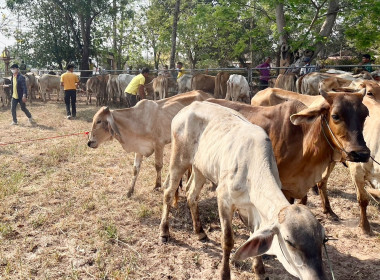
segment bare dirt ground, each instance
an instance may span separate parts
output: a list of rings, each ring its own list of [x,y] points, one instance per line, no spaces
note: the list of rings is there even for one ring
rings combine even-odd
[[[178,209],[173,209],[171,217],[171,238],[168,244],[161,244],[159,240],[159,227],[162,204],[162,191],[152,191],[155,180],[154,158],[150,157],[143,162],[135,193],[131,199],[126,197],[127,187],[131,182],[133,155],[125,153],[117,141],[112,141],[94,150],[87,147],[85,132],[91,128],[92,117],[98,108],[80,101],[76,120],[66,120],[63,102],[50,101],[46,103],[36,101],[28,107],[36,120],[37,126],[30,126],[24,114],[18,109],[19,126],[10,126],[11,116],[9,108],[0,110],[0,143],[59,136],[75,133],[79,135],[25,143],[0,146],[0,279],[190,279],[218,279],[222,253],[220,243],[220,229],[215,194],[208,185],[204,188],[200,201],[200,216],[210,240],[201,243],[192,232],[190,213],[182,193]],[[339,165],[332,175],[328,188],[333,209],[341,219],[338,223],[330,220],[321,213],[319,197],[310,193],[308,205],[324,226],[328,235],[337,239],[327,243],[327,249],[336,279],[380,279],[380,220],[379,209],[373,202],[368,208],[368,215],[373,231],[371,236],[364,236],[358,227],[359,211],[354,188],[347,169]],[[266,257],[264,261],[269,279],[294,279],[274,257]],[[232,266],[232,279],[254,279],[250,271],[251,259]],[[236,217],[234,221],[235,249],[247,239],[250,234]],[[164,179],[166,175],[170,151],[168,146],[165,151]],[[323,254],[325,268],[331,280],[326,255]]]

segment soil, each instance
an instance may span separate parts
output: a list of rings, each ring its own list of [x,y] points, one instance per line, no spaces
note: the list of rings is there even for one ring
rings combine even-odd
[[[162,205],[162,190],[154,191],[155,179],[154,156],[144,159],[134,194],[130,199],[126,196],[132,177],[133,154],[126,153],[117,141],[108,142],[96,149],[88,149],[86,131],[91,129],[92,117],[99,108],[93,105],[86,105],[83,96],[78,101],[77,119],[66,120],[63,101],[36,102],[27,105],[37,123],[34,127],[29,125],[24,114],[18,109],[19,126],[10,126],[11,116],[9,108],[0,108],[0,177],[0,279],[187,279],[218,279],[222,254],[220,242],[221,233],[215,195],[210,184],[205,186],[200,197],[200,217],[209,239],[205,242],[198,241],[192,230],[191,216],[186,204],[184,193],[180,193],[178,208],[172,210],[170,217],[171,238],[167,244],[162,244],[159,238],[159,227]],[[331,206],[341,220],[335,221],[323,214],[319,197],[310,190],[308,205],[324,227],[331,240],[327,242],[327,250],[336,279],[380,279],[380,222],[379,207],[373,201],[368,207],[368,215],[372,230],[372,235],[364,235],[358,226],[359,210],[354,188],[348,170],[339,164],[329,180],[328,187]],[[294,279],[273,256],[263,256],[268,279]],[[234,265],[231,263],[232,279],[253,279],[251,268],[252,258]],[[233,221],[235,240],[234,251],[249,237],[249,233],[236,216]],[[169,145],[165,150],[163,178],[166,177],[170,152]],[[325,251],[323,257],[326,273],[332,279]],[[3,145],[10,142],[30,141],[26,143]]]

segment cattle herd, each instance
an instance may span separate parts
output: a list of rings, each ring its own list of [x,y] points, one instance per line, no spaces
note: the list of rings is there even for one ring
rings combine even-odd
[[[333,73],[311,73],[298,78],[291,73],[278,76],[274,88],[268,88],[253,94],[247,80],[242,76],[221,72],[214,76],[204,74],[184,75],[177,81],[171,77],[161,75],[146,84],[145,88],[152,100],[144,99],[131,108],[111,110],[107,107],[100,108],[93,118],[92,128],[89,134],[88,146],[94,148],[115,138],[126,152],[134,152],[135,156],[132,183],[127,193],[129,197],[133,195],[143,158],[155,154],[156,181],[154,189],[160,189],[162,184],[163,153],[165,145],[171,143],[171,153],[168,174],[163,185],[164,189],[162,215],[159,239],[166,244],[170,239],[169,216],[171,206],[176,204],[183,176],[187,170],[189,174],[185,188],[195,233],[200,240],[208,239],[199,218],[198,200],[203,186],[209,180],[215,187],[222,233],[221,241],[223,254],[220,272],[220,279],[230,279],[230,255],[234,245],[232,218],[236,211],[252,235],[233,255],[233,260],[242,260],[254,256],[253,269],[256,279],[263,279],[265,271],[261,254],[275,255],[289,273],[301,279],[328,279],[323,267],[322,250],[326,238],[324,228],[306,206],[308,190],[314,186],[318,188],[322,202],[322,211],[334,218],[338,218],[331,207],[327,195],[327,181],[337,161],[347,165],[356,189],[360,212],[360,227],[364,234],[369,234],[371,229],[366,212],[370,197],[380,198],[380,147],[377,134],[380,129],[380,85],[368,72],[357,76],[329,71]],[[87,101],[91,103],[91,94],[95,95],[97,105],[125,102],[124,90],[134,76],[129,74],[92,76],[86,83]],[[42,100],[46,100],[46,93],[52,90],[60,91],[58,76],[44,75],[38,79],[28,76],[30,93],[37,83]],[[170,97],[172,91],[179,93]],[[4,78],[2,83],[8,83]]]

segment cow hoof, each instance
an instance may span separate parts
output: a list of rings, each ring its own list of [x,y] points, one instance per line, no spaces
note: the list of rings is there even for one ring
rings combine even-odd
[[[340,221],[340,218],[332,211],[327,213],[326,212],[328,219],[329,219],[333,221]]]
[[[209,240],[207,235],[203,232],[201,233],[199,233],[198,236],[198,240],[204,242],[208,241]]]
[[[127,196],[127,198],[130,198],[132,196],[133,192],[133,190],[129,190],[131,191],[128,191]]]
[[[154,188],[155,191],[156,189],[156,191],[160,190],[161,186],[162,185],[157,183]]]
[[[361,228],[363,234],[370,236],[372,235],[372,233],[369,223],[365,224],[360,224],[360,228]]]
[[[169,240],[169,236],[161,236],[160,238],[162,243],[167,243]]]

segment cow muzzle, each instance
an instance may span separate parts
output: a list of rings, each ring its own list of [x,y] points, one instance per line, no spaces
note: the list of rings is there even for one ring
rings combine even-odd
[[[96,141],[89,140],[87,144],[89,146],[87,147],[93,148],[97,148],[98,146],[96,142]]]
[[[348,159],[346,160],[353,162],[368,162],[368,161],[370,157],[370,151],[369,149],[365,149],[365,150],[358,151],[354,151],[348,152]]]

